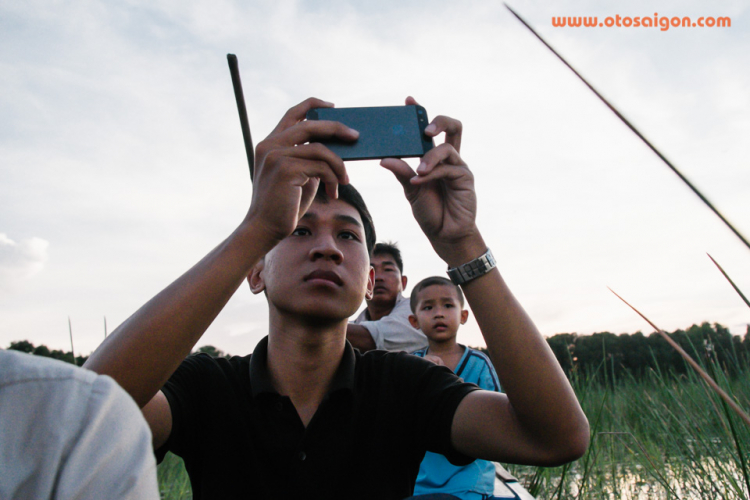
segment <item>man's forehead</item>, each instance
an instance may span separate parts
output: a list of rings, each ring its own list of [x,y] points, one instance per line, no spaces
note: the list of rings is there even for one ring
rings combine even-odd
[[[333,219],[354,224],[358,226],[363,227],[361,216],[355,207],[343,201],[337,199],[322,201],[315,199],[301,219],[304,220],[310,220]]]
[[[373,256],[371,260],[372,265],[377,264],[383,265],[388,264],[395,266],[397,265],[394,257],[386,252],[382,254],[378,254]]]

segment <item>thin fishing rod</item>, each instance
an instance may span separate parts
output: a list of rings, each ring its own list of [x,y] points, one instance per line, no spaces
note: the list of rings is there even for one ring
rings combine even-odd
[[[233,54],[227,54],[227,58],[229,66],[240,120],[251,179],[251,183],[254,175],[254,152],[245,102],[239,71],[237,57]]]
[[[610,110],[640,138],[699,198],[723,221],[746,246],[750,249],[750,244],[744,237],[708,200],[666,157],[659,151],[611,104],[553,48],[522,18],[508,5],[504,4],[507,9],[525,26],[586,85]]]

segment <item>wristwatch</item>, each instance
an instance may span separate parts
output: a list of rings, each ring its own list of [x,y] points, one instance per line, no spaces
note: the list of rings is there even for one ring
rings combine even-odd
[[[488,248],[485,253],[479,257],[469,262],[454,268],[449,268],[447,272],[450,279],[455,285],[461,285],[487,273],[496,267],[496,262],[490,250]]]

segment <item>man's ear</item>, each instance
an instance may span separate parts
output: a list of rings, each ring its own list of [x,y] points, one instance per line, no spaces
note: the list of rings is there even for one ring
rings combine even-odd
[[[468,319],[469,311],[467,310],[462,310],[461,313],[461,320],[460,322],[462,325],[466,323]]]
[[[374,268],[370,267],[368,278],[367,286],[365,295],[365,299],[368,301],[372,299],[374,292]]]
[[[409,315],[409,321],[412,327],[416,329],[420,329],[420,327],[416,316],[412,314],[413,315]]]
[[[264,260],[261,260],[252,268],[251,273],[247,276],[247,280],[249,284],[251,290],[253,294],[258,294],[262,292],[265,288],[265,284],[261,273],[264,267]]]
[[[406,289],[407,283],[407,278],[406,276],[402,276],[401,279],[402,287],[402,291]]]

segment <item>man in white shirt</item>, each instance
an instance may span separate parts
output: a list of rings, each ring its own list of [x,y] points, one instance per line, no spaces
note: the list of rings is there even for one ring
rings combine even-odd
[[[412,352],[427,347],[428,343],[427,337],[419,330],[412,327],[408,318],[411,313],[409,301],[402,293],[407,283],[407,277],[403,275],[403,264],[400,252],[396,243],[377,243],[373,250],[371,264],[375,272],[374,293],[371,299],[366,300],[367,306],[357,318],[347,326],[347,339],[355,347],[363,352],[374,349]]]
[[[109,499],[156,500],[160,498],[157,485],[155,458],[152,449],[152,437],[149,427],[134,401],[112,378],[56,360],[13,351],[0,350],[0,471],[0,499],[67,499],[88,500]]]

